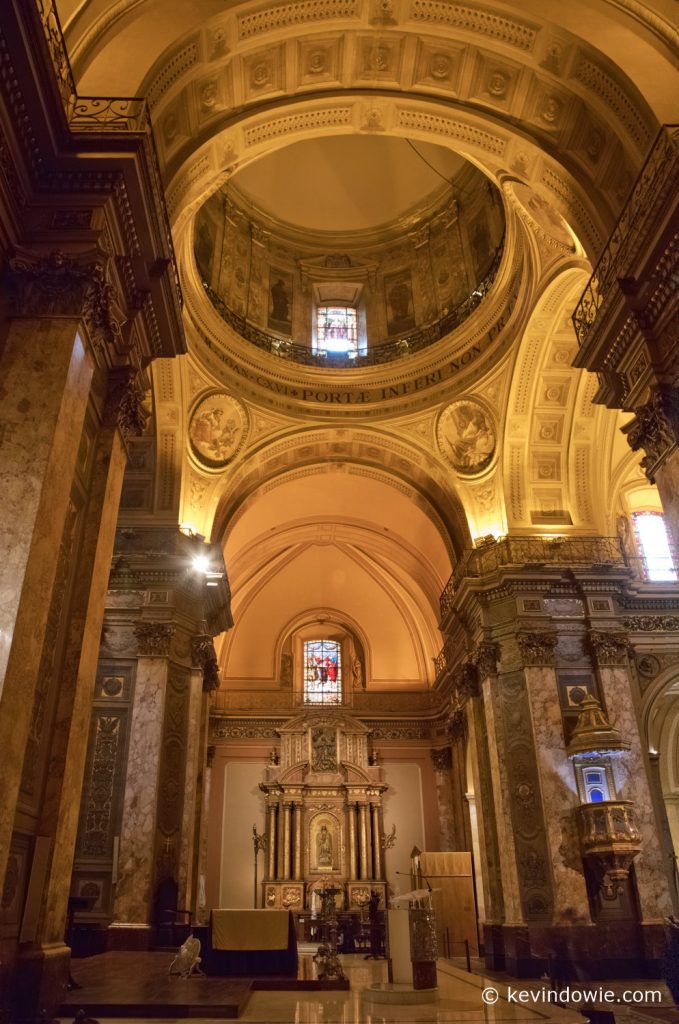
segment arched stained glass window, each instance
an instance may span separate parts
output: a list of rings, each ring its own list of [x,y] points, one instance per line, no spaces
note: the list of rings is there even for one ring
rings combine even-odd
[[[327,640],[313,640],[304,642],[304,703],[328,705],[342,703],[342,680],[341,647],[340,642]]]

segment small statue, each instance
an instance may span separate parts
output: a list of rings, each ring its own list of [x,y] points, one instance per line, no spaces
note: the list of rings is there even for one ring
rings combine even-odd
[[[280,761],[278,751],[273,747],[270,752],[269,761],[270,766],[278,766]]]
[[[201,959],[200,953],[201,949],[201,941],[192,935],[190,935],[179,949],[172,962],[169,967],[168,974],[173,974],[176,965],[177,971],[182,978],[187,979],[193,974],[200,975],[204,974],[200,967]]]
[[[369,766],[375,767],[379,765],[379,756],[377,750],[373,750],[370,751],[368,759]]]

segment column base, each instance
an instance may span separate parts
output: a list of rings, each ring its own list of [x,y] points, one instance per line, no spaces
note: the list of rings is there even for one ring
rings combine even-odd
[[[660,924],[640,924],[630,921],[620,921],[607,925],[587,925],[564,927],[545,925],[516,926],[484,924],[485,964],[489,970],[503,970],[514,977],[523,978],[540,977],[548,972],[556,982],[597,980],[609,978],[657,978],[661,976],[665,945],[664,927]]]
[[[14,977],[13,1019],[20,1021],[37,1020],[45,1013],[48,1019],[54,1016],[63,1001],[68,990],[70,971],[71,950],[65,944],[61,943],[28,952],[19,956],[16,962]]]
[[[107,947],[108,951],[122,950],[139,951],[148,951],[152,945],[152,927],[148,924],[140,924],[120,922],[113,922],[108,926]]]

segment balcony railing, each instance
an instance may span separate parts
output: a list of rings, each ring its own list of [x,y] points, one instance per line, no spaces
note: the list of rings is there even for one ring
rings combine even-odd
[[[78,96],[77,90],[54,0],[34,0],[44,39],[48,50],[69,129],[75,133],[130,133],[141,137],[152,182],[152,192],[157,218],[163,234],[178,296],[181,302],[182,293],[169,220],[165,203],[160,167],[148,105],[144,97],[113,98]]]
[[[500,265],[504,249],[504,235],[496,250],[490,267],[482,282],[452,311],[436,322],[383,343],[368,347],[365,353],[356,356],[340,355],[323,350],[312,350],[310,346],[301,344],[258,327],[233,311],[204,280],[203,287],[209,299],[223,320],[241,336],[259,348],[279,357],[301,364],[332,369],[349,369],[382,364],[417,352],[439,341],[460,325],[477,307],[490,290]]]
[[[607,566],[626,567],[619,538],[615,537],[508,537],[469,551],[458,564],[441,594],[440,603],[441,617],[445,616],[452,606],[455,594],[463,578],[477,578],[503,567],[541,566],[545,565],[583,568]]]
[[[613,291],[613,286],[618,279],[625,278],[640,247],[640,240],[653,215],[675,194],[679,183],[679,125],[669,125],[662,127],[656,138],[617,223],[597,263],[573,315],[573,321],[579,344],[585,343],[603,306]]]

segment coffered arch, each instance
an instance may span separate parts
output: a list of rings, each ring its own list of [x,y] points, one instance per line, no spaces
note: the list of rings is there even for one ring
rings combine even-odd
[[[87,42],[85,10],[73,17],[69,35],[82,73],[81,88],[102,92],[139,91],[149,96],[172,217],[176,219],[206,197],[232,169],[277,146],[329,132],[379,131],[436,141],[460,150],[494,176],[507,169],[531,184],[563,212],[592,256],[597,253],[621,206],[658,126],[658,119],[638,89],[603,51],[559,24],[558,9],[549,11],[554,20],[547,23],[536,9],[432,3],[428,0],[389,0],[388,11],[367,0],[296,1],[267,8],[247,3],[218,14],[210,1],[188,3],[181,14],[169,3],[162,19],[155,2],[129,3],[109,10],[110,35],[104,13],[90,19],[91,42]],[[152,67],[129,64],[137,39],[153,31],[159,50]],[[619,9],[606,14],[622,33],[625,18]],[[605,44],[604,23],[592,35]],[[664,46],[661,31],[647,45]],[[644,91],[653,84],[642,75]]]
[[[609,527],[606,512],[610,452],[614,441],[616,413],[592,403],[598,386],[596,376],[573,369],[571,365],[577,346],[570,315],[587,275],[583,268],[573,267],[558,275],[545,291],[536,306],[517,352],[506,418],[503,467],[509,532],[534,531],[536,527],[546,532],[606,533]]]

